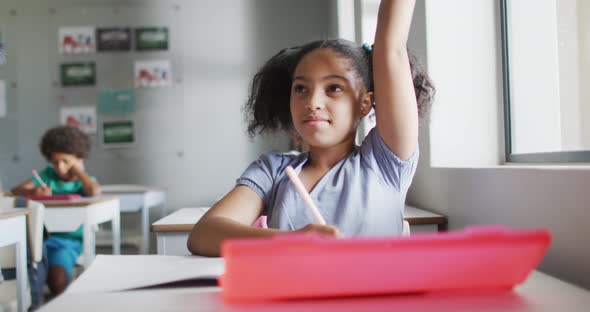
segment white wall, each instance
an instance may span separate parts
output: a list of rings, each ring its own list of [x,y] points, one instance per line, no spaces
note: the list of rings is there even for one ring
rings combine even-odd
[[[503,224],[516,227],[547,227],[553,235],[553,242],[540,267],[544,271],[590,289],[590,249],[586,247],[585,237],[590,237],[590,210],[587,205],[590,201],[590,167],[558,167],[548,168],[536,167],[480,166],[472,168],[437,167],[434,158],[441,155],[433,150],[445,145],[449,140],[454,147],[462,140],[464,147],[485,150],[486,157],[493,157],[493,163],[503,162],[501,155],[493,155],[498,142],[495,137],[502,137],[501,106],[501,45],[499,33],[499,7],[495,0],[468,1],[451,1],[423,0],[426,4],[426,37],[422,44],[427,45],[428,67],[434,76],[438,94],[435,105],[437,109],[429,128],[421,132],[420,145],[422,152],[418,170],[407,199],[410,204],[439,212],[448,216],[451,229],[458,229],[471,224]],[[452,106],[457,102],[464,102],[466,95],[482,99],[473,110],[457,110]],[[465,159],[465,150],[460,148],[449,148],[447,158]],[[478,59],[487,71],[474,70],[470,77],[456,73],[467,73],[474,64],[471,59]],[[449,131],[457,128],[456,123],[467,121],[472,127],[471,131]],[[476,124],[469,120],[482,118],[485,112],[497,112]],[[468,57],[460,51],[467,47],[472,55]],[[481,92],[479,97],[475,91],[462,91],[466,88]],[[477,135],[488,131],[496,135]],[[448,56],[458,49],[457,57]],[[475,152],[470,156],[481,156],[481,152]],[[444,62],[454,64],[445,68]],[[450,137],[442,136],[439,132],[447,133]],[[468,38],[463,41],[456,38]]]
[[[577,5],[578,0],[561,0],[556,3],[557,9],[558,39],[558,44],[560,88],[561,142],[561,147],[562,151],[583,150],[584,148],[582,137],[583,132],[582,125],[582,110],[583,102],[580,101],[581,95],[580,84],[580,50]]]
[[[95,175],[103,183],[138,183],[168,188],[168,211],[185,206],[198,206],[209,205],[229,190],[248,164],[268,149],[288,149],[287,137],[280,136],[249,141],[245,133],[246,125],[241,109],[246,100],[250,79],[263,62],[282,48],[330,36],[335,32],[330,9],[334,1],[219,0],[135,1],[82,0],[3,0],[0,4],[0,24],[8,24],[12,32],[18,33],[18,40],[10,41],[15,50],[8,62],[16,63],[18,86],[14,91],[18,96],[18,105],[12,115],[19,122],[8,125],[16,142],[2,145],[11,147],[0,152],[0,170],[4,186],[8,188],[29,177],[31,168],[41,168],[44,163],[36,145],[44,130],[57,123],[59,105],[54,101],[55,89],[52,84],[55,65],[49,57],[57,47],[48,30],[56,18],[51,16],[50,9],[56,9],[58,13],[89,7],[110,9],[130,7],[146,12],[156,20],[162,15],[175,14],[171,31],[172,51],[154,55],[172,56],[177,85],[169,89],[141,91],[136,104],[136,119],[140,127],[138,143],[134,150],[108,150],[95,143],[94,150],[87,164],[88,171]],[[18,13],[11,18],[9,12],[12,8]],[[110,24],[109,14],[101,21]],[[0,118],[0,124],[10,122]]]

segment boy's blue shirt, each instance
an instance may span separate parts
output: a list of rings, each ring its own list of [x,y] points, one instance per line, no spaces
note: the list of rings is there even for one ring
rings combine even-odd
[[[84,197],[84,190],[82,182],[80,180],[72,181],[63,181],[55,171],[52,165],[48,165],[45,169],[39,172],[39,176],[47,186],[51,188],[53,194],[78,194]],[[82,240],[83,236],[83,228],[81,225],[76,231],[70,232],[60,232],[52,233],[52,235],[80,240]],[[36,178],[32,177],[31,179],[35,186],[41,186],[39,182]],[[95,177],[92,177],[93,180],[96,180]]]

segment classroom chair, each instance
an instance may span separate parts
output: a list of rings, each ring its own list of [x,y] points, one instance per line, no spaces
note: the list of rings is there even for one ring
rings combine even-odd
[[[27,200],[27,207],[30,211],[27,217],[28,250],[30,258],[35,267],[42,259],[43,247],[43,235],[44,205],[38,202]],[[7,310],[7,311],[16,310],[17,303],[16,292],[16,280],[5,280],[0,285],[0,311]],[[0,267],[6,269],[15,267],[15,246],[0,247]],[[13,197],[0,196],[0,207],[12,208],[16,208],[16,199]],[[27,307],[31,305],[30,288],[30,284],[27,290],[25,306]]]

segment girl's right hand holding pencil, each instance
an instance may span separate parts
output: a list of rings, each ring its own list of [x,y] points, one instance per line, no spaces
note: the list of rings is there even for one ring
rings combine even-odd
[[[335,238],[341,237],[341,233],[340,232],[335,226],[330,225],[314,224],[316,223],[312,224],[309,224],[304,227],[300,229],[295,231],[295,232],[302,233],[306,233],[319,234],[323,236],[332,237],[337,237]]]

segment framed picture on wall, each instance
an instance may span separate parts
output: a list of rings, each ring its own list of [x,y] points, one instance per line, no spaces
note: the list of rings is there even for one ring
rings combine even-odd
[[[72,54],[91,53],[96,51],[95,36],[95,28],[90,26],[86,26],[84,27],[60,27],[58,31],[58,48],[60,54]]]
[[[96,109],[94,106],[81,106],[77,107],[62,107],[60,110],[60,125],[67,125],[77,127],[85,133],[88,134],[95,134],[97,131],[97,126],[96,122],[97,118]]]
[[[146,61],[136,61],[134,65],[134,79],[136,88],[148,88],[170,86],[172,85],[172,77],[171,62],[168,60],[148,60]]]
[[[98,28],[96,32],[97,42],[97,51],[129,51],[131,48],[131,32],[130,28]]]
[[[99,91],[98,96],[98,112],[103,115],[115,115],[130,114],[135,111],[135,96],[133,90],[123,89],[105,89]]]
[[[60,65],[60,69],[61,85],[65,87],[76,86],[94,86],[96,82],[96,67],[95,62],[75,62],[73,63],[63,63]]]
[[[132,120],[117,120],[113,121],[103,121],[101,130],[102,136],[102,143],[104,147],[112,148],[121,147],[130,147],[134,144],[135,140],[134,128],[134,124]]]
[[[135,28],[135,49],[139,51],[147,51],[168,50],[169,46],[169,33],[167,27],[146,27],[142,28]]]

